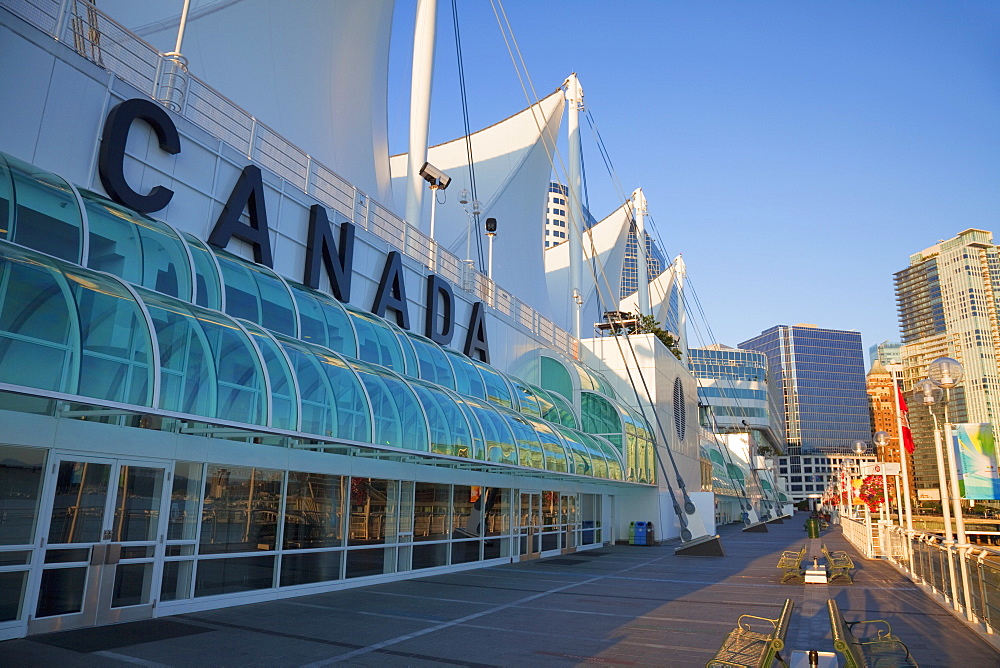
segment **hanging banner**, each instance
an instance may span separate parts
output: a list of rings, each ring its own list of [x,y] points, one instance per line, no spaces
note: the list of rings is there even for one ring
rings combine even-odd
[[[952,445],[956,453],[960,495],[963,499],[980,500],[1000,500],[1000,476],[998,476],[997,453],[992,424],[988,423],[952,424]]]
[[[851,505],[865,505],[865,501],[861,498],[860,494],[863,481],[863,478],[851,478],[851,490],[850,494],[851,498]]]
[[[896,476],[900,475],[901,469],[900,463],[896,462],[872,462],[861,464],[861,473],[866,476],[871,475],[882,476],[880,475],[892,476]]]

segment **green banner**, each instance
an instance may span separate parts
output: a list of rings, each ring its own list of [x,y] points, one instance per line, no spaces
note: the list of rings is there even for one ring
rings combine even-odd
[[[998,477],[997,452],[992,423],[987,423],[953,424],[952,441],[956,454],[960,496],[965,499],[976,500],[1000,500],[1000,475]]]

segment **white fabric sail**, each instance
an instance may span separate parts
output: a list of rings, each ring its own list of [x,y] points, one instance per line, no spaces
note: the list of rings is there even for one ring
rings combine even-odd
[[[678,289],[676,278],[677,263],[673,263],[649,282],[649,293],[651,313],[655,320],[669,330],[671,299],[673,291]],[[638,313],[638,293],[636,292],[620,300],[620,311]],[[684,334],[681,332],[673,332],[677,334]]]
[[[482,202],[481,224],[489,217],[497,218],[498,228],[494,243],[494,281],[543,314],[549,313],[549,301],[545,286],[543,253],[544,214],[551,171],[551,160],[565,105],[563,91],[559,89],[525,110],[470,135],[473,155],[478,199]],[[464,136],[429,148],[427,161],[453,179],[447,190],[440,194],[435,216],[435,237],[440,246],[465,259],[469,217],[458,201],[460,190],[470,187],[466,141]],[[407,180],[407,153],[390,157],[390,169],[397,202],[403,203]],[[431,196],[425,196],[419,228],[429,234]],[[478,261],[477,240],[473,238],[471,259]],[[487,244],[483,237],[484,258]],[[481,228],[473,233],[483,235]]]
[[[297,0],[291,3],[268,0],[192,0],[181,51],[188,60],[189,72],[205,81],[281,135],[385,206],[393,206],[388,164],[387,77],[389,46],[394,0]],[[159,0],[101,0],[98,7],[164,53],[174,51],[182,3]]]
[[[618,309],[620,285],[625,256],[626,243],[632,218],[632,207],[630,202],[625,202],[616,211],[583,232],[582,245],[584,264],[582,272],[582,284],[581,331],[584,337],[590,332],[593,324],[601,321],[604,311]],[[570,289],[569,260],[569,243],[562,243],[544,250],[547,285],[552,306],[553,320],[562,327],[570,331],[576,314]]]

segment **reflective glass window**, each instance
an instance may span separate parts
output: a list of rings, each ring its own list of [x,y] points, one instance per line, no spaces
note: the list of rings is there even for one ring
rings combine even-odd
[[[399,485],[397,481],[369,478],[354,477],[350,479],[349,502],[348,546],[355,546],[385,544],[387,536],[395,538],[397,531],[397,500],[399,493]],[[353,551],[348,554],[347,577],[382,573],[382,560],[385,549]]]
[[[598,438],[584,432],[577,430],[572,430],[573,435],[586,447],[590,454],[593,467],[593,476],[603,478],[610,478],[607,459],[604,450],[598,442]]]
[[[230,553],[269,550],[276,549],[279,510],[282,488],[282,471],[249,467],[213,464],[208,466],[205,482],[199,552],[203,554]]]
[[[425,483],[417,482],[414,486],[414,524],[413,529],[415,541],[446,540],[450,537],[452,529],[451,524],[451,486],[446,484]]]
[[[290,336],[297,336],[297,326],[292,297],[285,283],[273,272],[265,267],[252,263],[217,249],[216,254],[222,273],[226,297],[225,309],[228,314],[257,323],[270,330]]]
[[[408,335],[414,348],[418,366],[418,374],[420,378],[451,389],[456,389],[455,373],[449,361],[448,356],[440,346],[429,339],[409,331]]]
[[[320,292],[295,284],[291,284],[291,289],[297,305],[299,314],[300,330],[299,338],[310,343],[318,344],[342,354],[352,357],[358,357],[358,350],[355,332],[350,320],[343,306],[336,300]]]
[[[80,359],[78,317],[70,285],[54,263],[7,244],[0,244],[0,382],[59,392],[76,393]]]
[[[182,232],[182,237],[187,244],[193,261],[195,298],[194,300],[197,305],[215,310],[223,310],[223,291],[219,267],[216,262],[215,256],[209,249],[205,243],[186,232]]]
[[[540,368],[541,376],[541,387],[546,390],[558,393],[572,402],[574,388],[571,376],[565,366],[559,361],[550,357],[542,356]]]
[[[533,385],[527,386],[534,392],[543,420],[575,429],[580,429],[580,421],[568,400],[558,393],[547,391]]]
[[[0,515],[4,520],[0,525],[0,545],[28,545],[34,541],[34,533],[38,515],[42,480],[45,470],[46,450],[39,448],[29,448],[0,445]]]
[[[10,240],[14,219],[14,194],[11,173],[4,158],[4,154],[0,151],[0,239],[5,240]]]
[[[471,431],[472,445],[471,458],[479,460],[486,460],[486,450],[484,437],[482,428],[475,414],[467,400],[467,398],[453,391],[445,389],[444,392],[459,406],[469,425]]]
[[[529,422],[520,415],[504,409],[500,409],[501,416],[505,419],[516,439],[519,455],[519,463],[523,466],[539,469],[545,469],[545,460],[539,436]]]
[[[472,360],[465,356],[449,349],[445,349],[452,364],[456,378],[456,390],[461,394],[486,400],[486,387],[481,374]]]
[[[358,377],[344,360],[330,350],[278,335],[278,339],[292,364],[296,376],[300,394],[301,431],[309,433],[362,442],[372,442],[371,415],[365,394]]]
[[[349,305],[344,305],[354,325],[357,334],[358,358],[402,373],[406,372],[405,360],[400,342],[387,322],[373,315],[359,310]]]
[[[298,417],[299,400],[291,364],[280,345],[266,330],[248,321],[241,321],[244,327],[248,330],[261,353],[268,376],[271,395],[271,413],[270,426],[295,431],[299,430]]]
[[[412,381],[410,385],[416,393],[426,413],[430,429],[431,445],[431,452],[468,458],[473,456],[472,433],[462,410],[454,399],[443,390],[431,384],[420,381]]]
[[[129,282],[187,301],[192,301],[192,274],[189,259],[183,243],[176,233],[164,223],[131,211],[91,191],[80,190],[88,215],[89,247],[87,264],[89,268],[114,274]]]
[[[489,365],[473,360],[473,363],[479,370],[484,382],[486,390],[486,398],[492,402],[509,409],[514,409],[514,401],[511,390],[503,376]]]
[[[542,448],[546,470],[564,472],[569,472],[569,463],[566,449],[560,435],[556,433],[553,427],[541,420],[528,417],[524,418],[534,429]]]
[[[467,404],[472,410],[481,426],[486,446],[485,460],[493,462],[515,464],[519,463],[518,449],[516,441],[509,425],[504,417],[500,415],[497,409],[486,403],[471,399],[467,399]]]
[[[292,471],[288,475],[284,521],[283,546],[285,550],[330,547],[342,546],[345,503],[347,490],[344,476]],[[310,578],[298,580],[302,582],[319,580]]]
[[[616,394],[613,388],[607,379],[601,374],[577,362],[573,362],[573,366],[579,378],[581,389],[596,391],[610,398],[615,398]]]
[[[517,401],[518,408],[521,413],[534,417],[542,417],[542,413],[537,393],[525,383],[517,378],[508,375],[508,379],[513,387]]]
[[[624,447],[622,442],[623,430],[622,419],[615,405],[604,396],[591,392],[583,391],[581,395],[581,414],[583,431],[588,433],[604,435],[619,447]]]
[[[571,464],[571,472],[581,475],[593,476],[597,475],[593,462],[593,456],[590,448],[585,444],[582,436],[578,432],[556,424],[556,429],[563,438],[566,445]],[[603,461],[603,454],[601,458]]]
[[[373,443],[421,451],[429,451],[427,422],[421,406],[409,384],[399,377],[375,365],[357,361],[350,361],[351,365],[358,374],[367,391],[371,404],[374,423],[374,434]]]
[[[175,463],[171,485],[171,497],[168,516],[167,540],[192,540],[196,537],[200,516],[199,510],[201,497],[203,465],[198,462],[179,461]]]
[[[64,273],[73,292],[79,317],[82,348],[78,394],[137,405],[151,406],[154,369],[152,367],[152,334],[135,298],[116,278],[87,271],[67,269]]]
[[[625,469],[620,452],[610,441],[603,437],[598,435],[590,435],[592,440],[604,454],[607,463],[608,471],[607,478],[617,480],[625,480]]]
[[[393,332],[399,342],[404,358],[405,371],[401,372],[414,377],[419,377],[419,366],[414,345],[407,332],[387,319],[385,322]]]
[[[83,219],[76,195],[69,183],[54,174],[39,169],[4,153],[3,158],[10,172],[15,196],[13,223],[6,238],[19,244],[77,264],[82,260]]]

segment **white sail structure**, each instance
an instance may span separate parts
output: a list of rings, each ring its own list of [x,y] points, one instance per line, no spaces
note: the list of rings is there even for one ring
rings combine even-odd
[[[255,118],[297,146],[303,147],[317,160],[384,205],[393,206],[388,164],[387,77],[389,46],[394,0],[297,0],[291,3],[268,0],[192,0],[181,49],[191,74],[207,82],[238,105],[252,112]],[[157,0],[101,0],[98,6],[162,52],[171,52],[175,47],[182,3]]]
[[[678,256],[663,272],[649,281],[649,294],[651,315],[663,327],[679,337],[679,348],[686,351],[686,327],[683,301],[683,286],[684,264],[682,257]],[[620,310],[626,312],[639,312],[639,293],[635,292],[621,299]],[[675,328],[681,331],[674,331]]]
[[[565,106],[563,90],[558,89],[534,105],[491,126],[470,135],[478,199],[482,202],[481,225],[490,217],[497,219],[498,227],[494,243],[494,282],[543,313],[549,313],[549,301],[545,286],[543,251],[544,226],[543,217],[551,171],[551,161]],[[458,202],[461,189],[470,189],[467,146],[465,136],[429,148],[427,161],[451,177],[450,187],[439,195],[442,203],[437,206],[435,216],[435,237],[439,245],[465,258],[471,218]],[[408,179],[408,153],[390,157],[392,185],[402,203]],[[430,196],[423,199],[420,229],[429,232]],[[473,238],[471,260],[478,260],[477,240]],[[472,231],[477,235],[484,235],[481,228]]]
[[[604,311],[617,309],[626,246],[632,218],[632,204],[626,200],[618,209],[596,224],[583,231],[581,244],[583,256],[581,299],[581,329],[585,337],[593,323],[600,322]],[[569,330],[575,318],[575,312],[570,285],[570,243],[562,243],[545,249],[546,277],[554,323]]]

